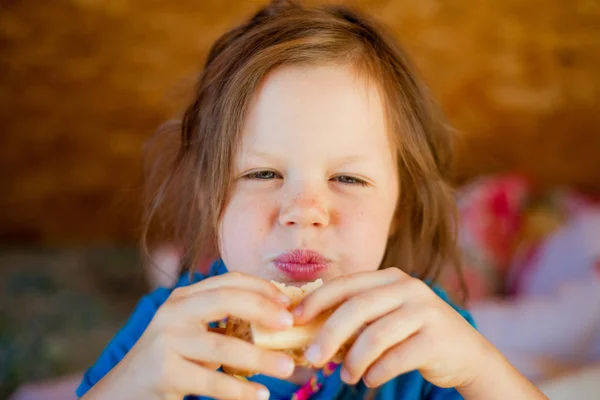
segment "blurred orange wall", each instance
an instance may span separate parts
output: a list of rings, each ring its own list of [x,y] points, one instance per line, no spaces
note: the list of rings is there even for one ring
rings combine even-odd
[[[60,0],[32,2],[6,0],[0,7],[0,170],[4,192],[0,199],[0,243],[44,244],[113,242],[134,243],[138,234],[140,182],[140,148],[144,140],[166,119],[180,112],[211,42],[227,29],[240,22],[265,2],[261,1],[183,0],[168,2],[141,0]],[[426,0],[366,1],[349,2],[372,12],[396,32],[462,136],[456,172],[458,182],[483,173],[520,169],[547,185],[570,184],[588,191],[600,192],[600,2],[592,0]]]

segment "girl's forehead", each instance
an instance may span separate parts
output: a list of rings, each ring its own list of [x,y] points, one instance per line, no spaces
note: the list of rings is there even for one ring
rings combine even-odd
[[[343,151],[360,147],[363,151],[380,150],[381,145],[389,146],[384,105],[377,85],[348,66],[328,64],[315,66],[295,65],[280,67],[268,74],[257,90],[251,102],[243,124],[242,137],[242,151],[247,152],[266,147],[274,149],[281,147],[288,148],[290,144],[297,146],[320,146],[330,149],[334,148]]]
[[[379,88],[374,79],[364,72],[359,72],[355,67],[345,64],[325,63],[317,65],[294,64],[281,66],[275,69],[265,76],[256,91],[252,101],[253,105],[274,102],[278,103],[282,98],[290,100],[295,97],[297,101],[309,100],[314,103],[321,105],[334,98],[339,101],[341,97],[348,97],[348,102],[360,98],[367,103],[371,100],[375,100],[379,103],[381,99],[379,92]],[[282,107],[291,103],[283,103]],[[290,105],[295,108],[294,104]]]

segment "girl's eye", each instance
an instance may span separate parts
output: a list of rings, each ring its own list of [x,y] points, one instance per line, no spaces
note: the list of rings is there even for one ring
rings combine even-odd
[[[244,176],[244,179],[253,180],[253,179],[258,180],[270,180],[276,178],[276,173],[272,171],[265,170],[263,171],[259,171],[251,173],[248,174]]]
[[[341,175],[335,178],[333,178],[344,184],[352,185],[356,185],[357,184],[362,186],[366,186],[369,184],[363,180],[354,177]]]
[[[275,179],[279,176],[275,171],[264,170],[260,171],[253,172],[243,176],[244,179],[249,180],[270,180]],[[365,181],[355,177],[342,175],[334,178],[333,179],[341,183],[348,185],[355,185],[368,186],[368,183]]]

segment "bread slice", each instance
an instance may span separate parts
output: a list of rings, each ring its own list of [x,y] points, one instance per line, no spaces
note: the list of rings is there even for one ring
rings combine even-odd
[[[229,317],[227,321],[227,325],[225,331],[225,335],[232,336],[238,338],[247,342],[252,343],[252,336],[251,332],[250,323],[239,318],[235,317]],[[255,374],[254,372],[236,369],[236,368],[224,365],[222,367],[223,371],[230,375],[243,376],[250,376]]]
[[[305,325],[295,326],[285,330],[277,330],[254,324],[235,317],[228,318],[225,334],[254,344],[261,347],[280,351],[292,357],[296,366],[312,366],[305,358],[304,353],[325,321],[334,311],[330,310],[321,314]],[[291,308],[298,304],[305,296],[322,285],[323,281],[319,279],[299,288],[272,281],[270,281],[291,298]],[[330,361],[341,363],[357,335],[355,335],[342,346]],[[248,376],[255,374],[253,372],[240,370],[231,367],[223,366],[223,370],[231,375]]]

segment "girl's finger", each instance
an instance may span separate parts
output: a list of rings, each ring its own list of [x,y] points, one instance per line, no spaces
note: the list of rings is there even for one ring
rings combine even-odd
[[[428,362],[430,351],[427,345],[418,334],[396,345],[384,353],[367,371],[363,376],[363,380],[368,387],[377,387],[394,378],[410,371],[417,370]]]
[[[385,352],[406,340],[410,337],[418,333],[424,323],[418,312],[413,308],[409,306],[407,307],[402,307],[392,312],[368,326],[359,336],[347,354],[343,364],[342,374],[342,378],[346,383],[355,384],[362,377],[366,370],[378,360]]]
[[[216,371],[217,370],[223,365],[219,363],[208,363],[204,362],[206,363],[200,363],[201,365],[210,370]]]
[[[194,326],[204,323],[208,323],[221,320],[229,316],[234,316],[251,322],[255,322],[270,328],[283,329],[290,327],[293,323],[293,317],[285,307],[271,298],[255,292],[237,288],[224,287],[197,292],[189,296],[169,300],[160,307],[153,322],[167,326],[183,321],[188,322]]]
[[[345,343],[363,327],[367,324],[378,319],[402,306],[404,299],[401,286],[395,283],[372,290],[364,292],[351,298],[338,307],[322,326],[305,355],[314,366],[320,366],[332,357],[344,343]]]
[[[291,357],[279,352],[263,349],[236,338],[214,333],[206,332],[199,334],[175,339],[172,346],[177,353],[186,358],[196,362],[226,365],[237,369],[255,372],[277,377],[284,378],[290,377],[294,370],[294,363]]]
[[[238,272],[230,272],[225,274],[209,278],[188,286],[186,286],[175,289],[172,296],[179,297],[177,296],[186,297],[202,291],[228,287],[233,288],[241,288],[259,293],[267,297],[272,298],[286,306],[290,304],[290,299],[273,284],[263,279],[250,275]]]
[[[180,369],[182,373],[174,372],[170,380],[171,384],[177,393],[181,394],[181,398],[186,395],[191,394],[198,396],[208,396],[214,398],[230,400],[239,400],[248,399],[267,400],[269,397],[269,392],[264,386],[247,381],[243,381],[218,371],[214,371],[200,366],[190,361],[182,359],[182,364]]]
[[[302,324],[307,322],[322,312],[336,306],[351,297],[363,292],[374,288],[391,284],[406,279],[411,279],[408,275],[396,268],[389,268],[372,272],[366,272],[353,274],[339,277],[318,288],[313,292],[306,296],[303,300],[293,311],[296,319],[296,323]]]

